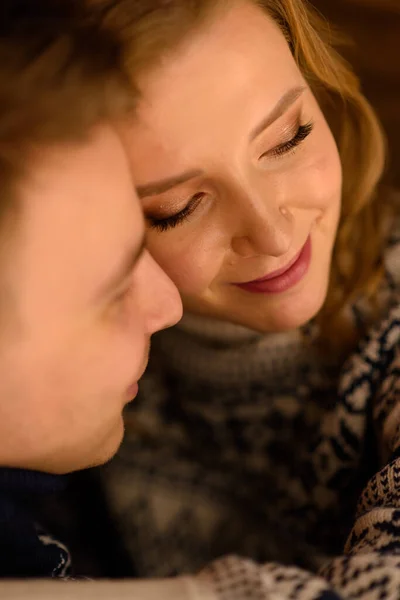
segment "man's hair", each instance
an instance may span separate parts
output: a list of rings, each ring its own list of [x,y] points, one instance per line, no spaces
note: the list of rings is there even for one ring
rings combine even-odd
[[[83,0],[0,0],[0,229],[5,216],[15,205],[16,187],[28,168],[31,149],[48,145],[84,141],[97,124],[119,118],[128,113],[132,107],[131,85],[124,73],[120,47],[117,38],[109,31],[102,30],[92,13],[86,12]]]

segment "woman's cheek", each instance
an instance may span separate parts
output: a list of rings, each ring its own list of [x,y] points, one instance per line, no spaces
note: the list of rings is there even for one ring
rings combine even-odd
[[[342,171],[339,157],[336,150],[336,146],[326,147],[326,152],[316,161],[313,172],[314,174],[312,185],[313,185],[313,197],[318,200],[321,210],[327,210],[332,208],[332,205],[340,204],[342,185]]]
[[[340,159],[334,139],[329,130],[328,128],[320,137],[314,140],[314,146],[310,148],[306,159],[299,165],[298,169],[292,171],[290,175],[290,184],[292,189],[298,191],[294,195],[300,208],[305,208],[323,211],[331,208],[332,203],[340,202],[342,183],[342,171]]]
[[[329,198],[335,197],[341,192],[342,182],[342,168],[338,149],[336,143],[327,123],[324,121],[321,128],[314,154],[314,162],[312,171],[314,174],[314,187],[315,191],[319,190],[322,196],[325,200]]]

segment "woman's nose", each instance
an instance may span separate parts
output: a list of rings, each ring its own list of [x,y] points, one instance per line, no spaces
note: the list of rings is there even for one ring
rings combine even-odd
[[[294,218],[289,208],[285,206],[273,205],[267,206],[266,200],[257,202],[248,202],[241,215],[237,234],[232,239],[231,245],[234,252],[244,258],[249,258],[253,256],[264,255],[278,257],[287,253],[292,243],[294,228]]]

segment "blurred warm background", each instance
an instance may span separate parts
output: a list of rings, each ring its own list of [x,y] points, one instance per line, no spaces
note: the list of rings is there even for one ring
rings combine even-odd
[[[400,188],[400,0],[311,0],[312,4],[325,16],[340,27],[355,42],[346,48],[344,53],[353,65],[360,76],[365,93],[376,109],[385,127],[389,139],[390,157],[390,162],[388,166],[388,179]]]

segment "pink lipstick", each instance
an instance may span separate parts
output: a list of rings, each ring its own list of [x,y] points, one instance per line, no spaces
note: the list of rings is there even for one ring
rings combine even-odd
[[[278,294],[286,291],[293,287],[302,280],[308,271],[311,260],[312,250],[311,238],[310,235],[301,251],[285,266],[275,271],[260,279],[252,281],[246,283],[236,284],[242,290],[253,293],[264,294]]]

